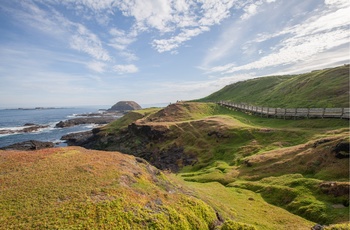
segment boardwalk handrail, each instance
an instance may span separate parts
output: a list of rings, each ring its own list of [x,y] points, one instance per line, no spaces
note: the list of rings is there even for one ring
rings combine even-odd
[[[350,119],[350,108],[274,108],[255,106],[243,103],[238,103],[223,101],[218,101],[217,104],[230,108],[242,111],[248,113],[256,114],[261,116],[272,117],[281,117],[285,119],[288,118],[295,118],[299,117],[312,118],[331,118]]]

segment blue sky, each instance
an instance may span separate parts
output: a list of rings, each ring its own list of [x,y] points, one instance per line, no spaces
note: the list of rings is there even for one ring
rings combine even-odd
[[[347,0],[195,0],[12,0],[0,0],[0,107],[63,106],[90,105],[111,105],[121,100],[133,100],[142,105],[160,103],[164,103],[201,98],[210,94],[229,84],[239,81],[269,75],[301,73],[323,68],[349,63],[349,43],[350,5]]]

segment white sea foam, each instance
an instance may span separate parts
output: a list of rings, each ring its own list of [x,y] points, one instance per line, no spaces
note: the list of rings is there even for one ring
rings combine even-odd
[[[6,130],[12,131],[16,131],[21,130],[27,127],[30,127],[28,126],[20,126],[16,127],[4,127],[0,128],[0,131],[8,131]]]
[[[8,134],[0,134],[0,138],[3,137],[9,136],[17,134],[18,133],[10,133]]]
[[[78,114],[71,114],[73,115],[68,115],[67,118],[73,118],[77,117]]]
[[[85,128],[91,129],[101,126],[97,124],[89,124],[82,126]]]

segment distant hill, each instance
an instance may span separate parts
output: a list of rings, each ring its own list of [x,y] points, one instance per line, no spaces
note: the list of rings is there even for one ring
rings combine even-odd
[[[133,101],[119,101],[109,109],[107,110],[110,111],[124,111],[137,110],[142,109],[140,105],[137,103]]]
[[[275,76],[263,77],[239,82],[226,86],[222,89],[197,101],[216,101],[223,100],[237,102],[242,102],[261,106],[278,107],[330,107],[349,107],[349,65],[344,65],[338,67],[313,71],[309,73],[295,75]]]

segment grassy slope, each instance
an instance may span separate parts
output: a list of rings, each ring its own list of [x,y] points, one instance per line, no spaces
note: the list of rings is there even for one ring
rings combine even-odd
[[[202,183],[186,182],[181,182],[181,178],[174,178],[173,180],[180,184],[183,183],[183,185],[195,190],[198,196],[217,210],[223,218],[232,219],[238,222],[245,223],[256,227],[256,229],[264,229],[268,230],[275,229],[308,229],[315,224],[298,216],[292,215],[287,211],[273,205],[268,204],[261,196],[260,194],[245,189],[237,188],[228,188],[217,182]]]
[[[338,119],[309,119],[293,120],[271,119],[248,115],[221,107],[214,104],[198,103],[178,103],[134,121],[137,124],[157,127],[164,126],[167,130],[166,138],[159,142],[152,142],[152,146],[146,146],[148,152],[154,149],[165,149],[170,146],[184,146],[187,154],[195,154],[198,158],[196,165],[183,167],[181,174],[186,181],[206,183],[211,182],[218,182],[224,185],[234,186],[247,192],[246,189],[260,193],[262,198],[270,203],[284,208],[308,219],[326,224],[337,223],[348,220],[349,208],[333,209],[332,205],[339,203],[346,202],[346,197],[342,196],[333,198],[322,193],[318,188],[319,184],[326,180],[347,181],[349,159],[335,159],[330,152],[337,142],[344,140],[348,137],[349,121]],[[301,183],[299,187],[290,188],[290,184],[273,185],[273,180],[259,181],[266,177],[279,177],[284,175],[288,178],[303,177],[295,179]],[[309,154],[313,144],[319,139],[332,138],[332,141],[316,148]],[[201,185],[189,182],[189,186],[203,195]],[[293,195],[283,203],[278,203],[279,199],[287,194]],[[329,151],[323,153],[329,158],[320,159],[319,152],[324,149]],[[216,196],[215,190],[210,191],[210,184],[208,184],[207,195]],[[228,188],[222,190],[222,195],[226,193],[232,195],[232,191]],[[246,167],[244,162],[248,160],[252,163],[254,167]],[[268,191],[273,191],[275,199],[267,196]],[[249,223],[249,217],[236,220]],[[261,219],[254,225],[263,226]],[[245,209],[239,208],[237,213],[243,213]],[[214,131],[219,135],[207,135]],[[277,154],[279,158],[268,158]],[[258,161],[264,157],[266,161]],[[205,196],[201,196],[202,200],[206,200]],[[277,229],[271,226],[270,229]]]
[[[216,218],[215,212],[228,222],[222,226],[233,224],[229,220],[250,224],[258,229],[282,229],[287,226],[309,229],[320,213],[322,223],[337,223],[348,220],[349,208],[331,209],[332,205],[345,201],[343,196],[334,198],[321,192],[318,187],[324,180],[345,181],[348,176],[348,158],[333,164],[334,159],[327,157],[324,162],[320,162],[317,153],[323,149],[331,149],[338,140],[348,137],[348,121],[337,119],[315,119],[293,120],[271,119],[251,116],[208,103],[177,103],[162,110],[158,109],[135,111],[101,129],[102,136],[125,135],[126,127],[131,123],[167,130],[166,138],[143,146],[147,152],[153,149],[165,149],[173,145],[183,146],[187,154],[196,154],[198,161],[195,165],[184,167],[175,182],[190,190],[194,190],[196,196],[210,205],[210,207],[201,201],[185,195],[183,190],[168,181],[162,174],[129,156],[122,156],[114,152],[90,151],[79,148],[65,148],[39,151],[34,153],[24,153],[0,152],[1,185],[0,208],[3,214],[0,221],[6,224],[4,228],[40,228],[49,227],[98,229],[102,227],[139,228],[151,228],[202,229],[213,223]],[[333,138],[332,140],[319,146],[310,152],[310,146],[319,138]],[[306,220],[272,206],[267,203],[281,207],[310,220]],[[313,171],[301,171],[309,163],[313,166],[322,166]],[[253,164],[252,168],[245,165],[246,159]],[[285,161],[291,167],[282,167]],[[280,198],[289,198],[280,204]],[[275,170],[267,170],[279,165]]]
[[[169,182],[165,175],[144,161],[133,157],[115,152],[107,152],[88,150],[76,147],[47,149],[33,152],[0,151],[0,229],[207,229],[215,223],[216,215],[213,209],[200,200],[186,194],[176,186]]]
[[[229,85],[218,91],[198,101],[215,101],[224,100],[238,102],[243,102],[262,106],[277,107],[287,107],[291,108],[296,107],[349,107],[349,65],[328,69],[315,71],[304,74],[289,76],[275,76],[259,78],[236,83]]]

